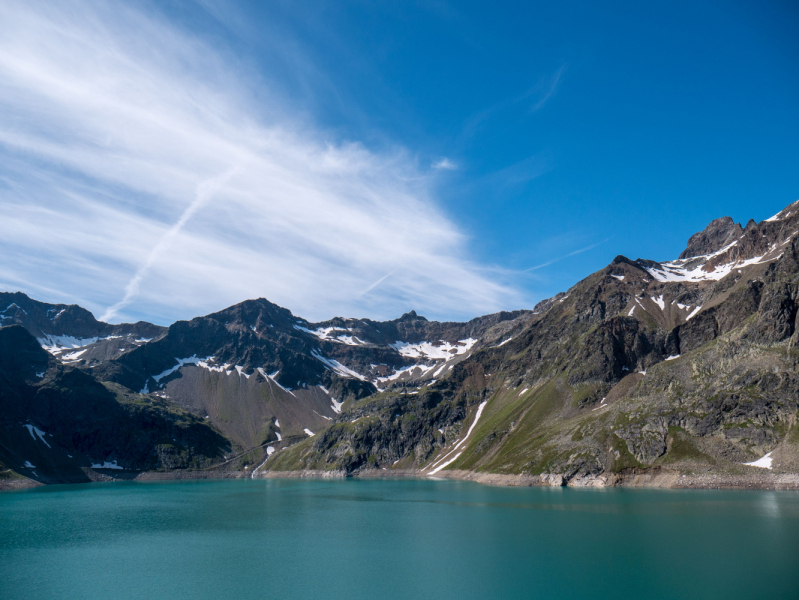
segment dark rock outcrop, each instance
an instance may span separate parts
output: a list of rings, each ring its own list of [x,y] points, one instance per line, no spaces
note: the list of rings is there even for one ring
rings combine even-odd
[[[725,247],[740,237],[744,231],[739,223],[735,223],[730,217],[725,216],[721,218],[713,220],[703,231],[696,233],[689,238],[686,249],[680,254],[679,258],[684,259],[713,253]]]

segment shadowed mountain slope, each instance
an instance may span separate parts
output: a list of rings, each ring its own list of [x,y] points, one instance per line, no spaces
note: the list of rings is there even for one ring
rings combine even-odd
[[[103,384],[77,368],[62,364],[44,350],[22,326],[0,327],[0,461],[6,467],[37,481],[48,483],[89,481],[88,470],[93,469],[116,471],[122,469],[133,471],[185,468],[203,468],[221,462],[232,447],[220,434],[201,420],[158,399],[133,394],[117,385]]]

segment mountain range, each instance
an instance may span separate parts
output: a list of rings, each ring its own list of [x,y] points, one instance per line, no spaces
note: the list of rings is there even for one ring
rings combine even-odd
[[[742,226],[725,216],[691,237],[678,259],[662,262],[617,256],[608,266],[532,309],[495,313],[463,323],[438,323],[410,312],[392,321],[340,318],[313,324],[266,300],[249,300],[213,314],[163,327],[144,322],[112,325],[98,321],[83,307],[41,303],[19,292],[0,294],[0,487],[133,478],[276,476],[447,476],[518,485],[649,485],[695,487],[799,487],[799,379],[796,374],[799,294],[799,202],[767,220]]]

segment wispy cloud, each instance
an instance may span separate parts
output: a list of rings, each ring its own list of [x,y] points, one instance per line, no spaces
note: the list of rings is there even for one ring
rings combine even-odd
[[[473,188],[485,188],[496,193],[502,189],[525,184],[543,175],[552,169],[552,161],[546,152],[528,157],[508,166],[485,175],[470,184]]]
[[[435,162],[431,165],[433,169],[442,170],[458,170],[458,165],[445,157]]]
[[[358,297],[362,297],[376,288],[393,274],[391,271],[370,285],[365,289],[358,294]]]
[[[548,83],[544,88],[542,95],[540,97],[530,108],[531,113],[536,112],[544,107],[544,106],[556,92],[566,69],[565,65],[560,67],[556,73],[552,77]]]
[[[585,252],[593,249],[605,243],[611,239],[606,237],[606,239],[594,244],[578,249],[543,263],[523,270],[523,272],[532,272],[541,269],[568,258]]]
[[[120,310],[129,305],[139,295],[141,283],[148,274],[154,263],[162,256],[190,218],[217,193],[231,177],[237,169],[230,169],[225,173],[202,182],[197,187],[196,197],[184,211],[176,223],[166,232],[152,249],[143,263],[136,272],[125,288],[125,293],[122,299],[106,310],[99,320],[107,321],[116,317]]]
[[[530,103],[526,114],[532,114],[542,109],[545,105],[555,94],[561,82],[567,66],[563,64],[550,78],[541,81],[518,95],[500,101],[472,115],[466,120],[461,136],[467,138],[475,134],[489,119],[502,112],[513,107],[523,107]]]
[[[250,297],[264,296],[309,318],[327,318],[333,314],[389,317],[413,307],[433,317],[460,317],[521,305],[520,295],[493,272],[468,259],[468,239],[435,204],[432,181],[402,148],[376,153],[356,143],[333,142],[328,133],[298,120],[273,86],[252,87],[255,80],[220,48],[165,21],[160,15],[115,2],[68,2],[41,6],[11,1],[0,4],[0,211],[0,248],[6,258],[0,266],[0,285],[54,300],[79,302],[114,319],[150,318],[163,322],[211,311]]]

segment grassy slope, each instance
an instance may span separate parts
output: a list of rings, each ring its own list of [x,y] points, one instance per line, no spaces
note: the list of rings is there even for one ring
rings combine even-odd
[[[614,315],[626,314],[630,295],[604,272],[596,273],[570,291],[569,300],[555,305],[506,347],[482,350],[435,386],[443,395],[437,410],[417,411],[386,393],[352,404],[330,431],[333,439],[312,438],[270,460],[269,468],[276,470],[311,468],[352,472],[370,468],[426,468],[456,444],[480,401],[489,400],[482,416],[460,458],[447,468],[500,473],[560,473],[569,476],[616,472],[633,467],[668,466],[684,471],[738,473],[753,469],[740,465],[773,450],[775,472],[799,468],[799,427],[795,426],[799,385],[796,375],[797,355],[789,340],[773,344],[757,333],[765,317],[756,313],[758,304],[744,303],[752,292],[753,279],[764,278],[774,284],[795,279],[793,264],[787,275],[759,266],[748,275],[726,278],[709,291],[712,318],[685,324],[685,345],[695,348],[668,362],[670,332],[644,312],[637,319],[619,318],[627,360],[648,373],[602,377],[620,364],[607,361],[607,331]],[[402,424],[407,412],[431,422],[422,432],[431,448],[420,453],[423,441]],[[714,322],[723,328],[721,335],[702,344],[703,327]],[[629,281],[638,271],[627,263],[617,264]],[[443,407],[455,412],[458,420],[440,419]],[[442,424],[445,435],[435,433]]]

